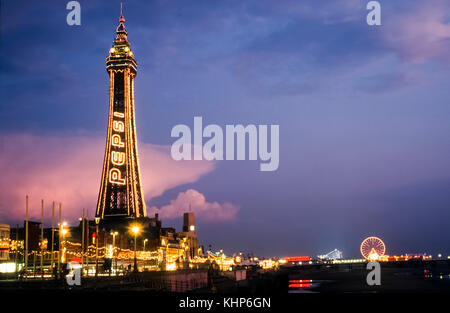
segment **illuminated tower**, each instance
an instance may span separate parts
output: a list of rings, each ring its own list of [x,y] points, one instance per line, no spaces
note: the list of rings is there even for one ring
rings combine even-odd
[[[121,14],[116,32],[116,37],[106,62],[106,67],[110,81],[109,104],[109,113],[106,144],[102,176],[96,211],[96,217],[102,219],[116,217],[146,217],[146,209],[143,197],[138,157],[135,122],[134,99],[134,80],[137,73],[137,65],[127,39],[127,32],[124,25],[125,20],[121,9]]]

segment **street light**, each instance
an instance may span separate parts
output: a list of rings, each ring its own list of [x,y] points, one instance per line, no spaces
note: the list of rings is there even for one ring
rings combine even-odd
[[[118,232],[116,231],[111,231],[111,233],[110,233],[113,237],[112,249],[113,253],[112,257],[113,257],[112,263],[112,267],[113,271],[114,269],[115,252],[115,238],[118,234]],[[117,263],[116,266],[117,268]]]
[[[68,229],[64,227],[68,224],[65,221],[61,226],[60,233],[63,237],[62,244],[61,263],[65,263],[65,249],[66,251],[65,242],[65,236],[67,235],[68,231]]]
[[[95,276],[97,280],[98,274],[98,268],[99,270],[98,262],[98,251],[99,233],[99,227],[100,219],[99,217],[95,217],[96,229],[95,235],[96,253],[96,265]]]
[[[145,248],[146,246],[146,242],[148,242],[148,239],[144,239],[143,244],[143,251],[145,252],[146,251]]]
[[[148,242],[148,239],[147,238],[143,240],[143,250],[145,253],[146,242]],[[146,261],[144,258],[144,271],[146,271]]]
[[[134,272],[136,272],[138,271],[137,266],[137,258],[136,254],[137,246],[137,235],[138,235],[140,231],[140,227],[137,225],[133,225],[131,229],[131,231],[134,235]]]

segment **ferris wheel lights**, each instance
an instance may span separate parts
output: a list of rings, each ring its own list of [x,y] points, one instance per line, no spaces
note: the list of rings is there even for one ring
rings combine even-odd
[[[384,243],[381,239],[377,237],[372,236],[363,240],[361,244],[360,249],[362,255],[366,260],[371,261],[377,261],[382,257],[385,255],[386,248]]]

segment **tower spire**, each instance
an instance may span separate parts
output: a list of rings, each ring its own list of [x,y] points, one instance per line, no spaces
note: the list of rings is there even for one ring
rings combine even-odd
[[[125,40],[126,42],[127,38],[127,33],[126,29],[124,25],[125,19],[123,15],[123,4],[121,1],[121,11],[119,20],[119,24],[117,28],[116,29],[116,40],[120,41]]]
[[[125,18],[123,16],[123,4],[121,1],[121,14],[119,20],[119,22],[125,22]]]

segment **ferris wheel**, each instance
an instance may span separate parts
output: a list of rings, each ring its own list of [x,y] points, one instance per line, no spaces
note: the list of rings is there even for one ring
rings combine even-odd
[[[386,250],[384,242],[379,238],[377,237],[372,236],[365,239],[364,240],[361,244],[360,249],[362,256],[367,260],[371,261],[375,261],[379,259],[380,257],[384,255]]]

